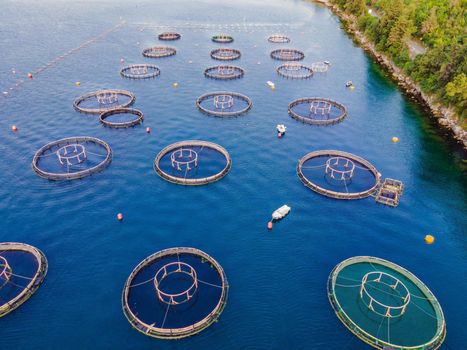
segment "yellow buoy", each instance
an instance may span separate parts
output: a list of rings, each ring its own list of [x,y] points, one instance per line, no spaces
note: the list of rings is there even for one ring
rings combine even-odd
[[[435,240],[435,237],[431,235],[426,235],[424,239],[425,241],[425,243],[429,244],[433,244]]]
[[[175,88],[177,88],[179,85],[179,83],[176,82],[171,85]]]
[[[392,141],[393,143],[397,143],[399,141],[398,137],[394,137],[396,136],[392,137]]]
[[[76,82],[75,83],[76,86],[80,86],[81,83],[78,81]]]

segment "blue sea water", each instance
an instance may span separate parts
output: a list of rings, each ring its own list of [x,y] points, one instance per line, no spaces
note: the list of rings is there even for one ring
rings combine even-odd
[[[0,320],[0,349],[366,349],[366,345],[349,333],[336,317],[327,299],[326,284],[329,273],[338,262],[355,255],[374,255],[394,262],[413,272],[431,289],[442,305],[447,324],[447,337],[442,349],[463,349],[467,341],[465,330],[467,285],[466,172],[461,153],[443,140],[421,110],[403,95],[379,67],[343,32],[336,17],[326,8],[300,1],[145,1],[0,1],[0,91],[9,91],[8,97],[0,96],[0,241],[16,241],[35,245],[47,255],[50,271],[38,292],[18,309]],[[222,265],[230,282],[229,301],[218,322],[194,337],[172,342],[148,338],[131,328],[121,310],[121,292],[128,275],[139,262],[156,251],[173,246],[192,246],[207,252]],[[406,189],[397,209],[375,204],[374,200],[341,201],[325,198],[305,188],[294,171],[299,158],[313,150],[336,149],[354,153],[370,161],[386,177],[403,180]],[[164,146],[186,139],[201,139],[218,143],[230,152],[233,168],[223,180],[204,187],[183,187],[166,182],[156,175],[151,162]],[[101,138],[112,146],[113,161],[105,171],[82,180],[52,183],[39,177],[30,169],[34,152],[50,140],[83,135]],[[136,96],[135,107],[145,112],[144,125],[126,130],[116,130],[100,126],[97,116],[78,114],[71,105],[75,97],[104,88],[130,89]],[[350,117],[331,127],[314,127],[294,121],[287,114],[287,104],[296,98],[313,96],[327,97],[347,105]],[[195,108],[196,97],[206,92],[225,89],[247,94],[253,101],[252,111],[238,118],[224,120],[203,115]],[[282,46],[304,50],[306,64],[327,59],[333,64],[328,72],[305,81],[281,79],[274,70],[281,62],[270,60],[269,51]],[[204,78],[203,69],[216,64],[208,53],[221,44],[212,43],[210,37],[225,31],[236,39],[228,46],[242,51],[242,58],[234,63],[247,70],[243,79],[224,82]],[[158,61],[141,56],[142,49],[159,44],[156,35],[168,29],[182,33],[182,40],[173,43],[178,55]],[[137,81],[120,78],[121,58],[127,63],[153,63],[161,67],[161,75],[153,80]],[[26,74],[116,25],[126,19],[124,26],[55,63],[28,81]],[[269,233],[265,226],[272,212],[286,202],[293,211]],[[272,45],[266,38],[276,32],[286,33],[293,40],[288,45]],[[287,136],[278,140],[274,129],[277,123],[287,124]],[[437,238],[434,245],[426,245],[422,239],[428,232]],[[352,92],[344,86],[351,79],[357,88]],[[268,79],[276,83],[275,92],[266,86]],[[124,214],[123,222],[116,221],[118,211]],[[26,81],[10,91],[19,78]],[[10,128],[14,123],[20,131],[12,133]],[[393,136],[400,138],[397,144],[390,142]]]

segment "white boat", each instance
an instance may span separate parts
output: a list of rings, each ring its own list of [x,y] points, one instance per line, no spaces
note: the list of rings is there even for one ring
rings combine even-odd
[[[286,130],[286,126],[283,124],[278,124],[276,127],[276,129],[278,133],[283,135],[284,133],[285,135]]]
[[[275,85],[272,81],[268,81],[266,82],[268,86],[272,89],[275,89]]]
[[[329,60],[328,62],[327,60],[323,62],[324,64],[329,65],[331,64]]]
[[[285,205],[282,206],[273,212],[272,217],[273,220],[275,221],[279,220],[283,218],[290,213],[291,209],[289,206]]]
[[[353,82],[351,81],[347,81],[346,86],[347,87],[352,87],[353,86]]]

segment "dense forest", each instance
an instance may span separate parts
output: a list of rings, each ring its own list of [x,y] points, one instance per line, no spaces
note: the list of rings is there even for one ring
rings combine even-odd
[[[376,46],[378,50],[385,53],[414,80],[420,85],[423,91],[437,95],[445,105],[454,107],[461,119],[461,124],[465,129],[467,125],[467,49],[465,42],[467,35],[466,25],[467,5],[467,0],[330,0],[345,12],[354,15],[357,19],[359,28]],[[411,55],[408,47],[412,44],[421,48],[419,54]]]

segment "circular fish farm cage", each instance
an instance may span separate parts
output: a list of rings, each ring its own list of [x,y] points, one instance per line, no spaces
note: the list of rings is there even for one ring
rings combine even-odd
[[[307,79],[312,77],[313,75],[313,70],[307,66],[296,63],[287,63],[280,66],[276,69],[277,73],[281,76],[290,79]]]
[[[243,77],[245,72],[244,69],[236,66],[226,65],[220,65],[211,67],[205,69],[204,73],[205,77],[213,79],[224,80],[229,80],[238,79]]]
[[[130,323],[135,329],[148,336],[165,339],[176,339],[191,336],[200,332],[218,320],[227,302],[229,285],[225,274],[219,263],[203,251],[193,248],[179,247],[162,250],[144,259],[131,273],[125,284],[122,296],[123,312]]]
[[[281,34],[274,34],[268,37],[268,41],[272,43],[288,43],[291,41],[290,38],[285,35]]]
[[[178,40],[182,37],[181,36],[179,33],[173,32],[165,32],[158,35],[158,39],[164,41],[173,41]]]
[[[219,43],[231,43],[235,40],[234,39],[232,36],[224,34],[219,34],[221,35],[216,35],[212,36],[211,40],[214,42]]]
[[[164,46],[155,46],[157,47],[152,47],[144,49],[142,53],[144,57],[153,58],[160,58],[172,56],[176,54],[176,49],[172,47]]]
[[[32,168],[41,177],[51,180],[70,180],[82,178],[103,170],[111,163],[112,153],[110,146],[105,142],[99,139],[92,137],[70,137],[48,143],[39,149],[35,154],[32,161]]]
[[[211,51],[211,58],[218,60],[224,61],[231,60],[236,60],[240,58],[241,57],[241,53],[240,51],[236,49],[226,48],[218,48],[220,49],[215,49]]]
[[[120,72],[121,76],[130,79],[145,79],[152,78],[156,77],[160,75],[160,70],[158,66],[147,64],[136,64],[123,67]]]
[[[100,114],[114,108],[122,108],[127,107],[133,104],[135,100],[135,95],[128,91],[124,90],[101,90],[89,93],[76,98],[73,104],[74,109],[80,112],[90,114]]]
[[[103,113],[100,116],[100,122],[105,126],[113,128],[128,128],[142,123],[144,118],[143,114],[140,110],[129,108],[116,108]]]
[[[379,188],[381,175],[371,163],[364,159],[353,154],[345,152],[333,150],[321,150],[309,153],[299,160],[297,167],[297,175],[305,186],[318,193],[325,196],[337,199],[345,199],[349,200],[366,198],[373,194]]]
[[[230,171],[231,165],[231,159],[229,154],[226,149],[217,144],[211,142],[195,140],[188,140],[175,143],[168,146],[161,150],[154,160],[154,168],[158,175],[165,180],[176,184],[187,185],[203,185],[218,181],[224,177]]]
[[[293,49],[278,49],[271,51],[270,56],[270,57],[276,60],[285,61],[299,61],[304,59],[305,55],[302,51],[297,50]]]
[[[446,333],[446,325],[442,309],[436,298],[426,285],[410,272],[402,267],[388,261],[379,258],[366,256],[357,256],[343,261],[332,270],[327,283],[328,296],[331,304],[340,321],[356,336],[366,343],[377,349],[408,350],[427,350],[438,349],[444,341]]]
[[[247,113],[252,107],[252,100],[247,96],[239,93],[223,91],[217,91],[204,94],[197,99],[196,104],[197,108],[202,112],[208,115],[219,117],[235,117]]]
[[[329,68],[329,64],[325,62],[314,62],[313,64],[312,62],[311,69],[314,71],[312,72],[322,73],[327,72]]]
[[[32,296],[41,285],[47,273],[48,265],[45,255],[38,249],[32,246],[21,243],[5,242],[7,243],[0,243],[0,317],[4,316],[17,308]]]
[[[347,109],[343,104],[326,98],[314,97],[309,98],[300,98],[290,103],[288,107],[288,112],[291,117],[297,120],[307,124],[324,126],[327,125],[331,125],[339,123],[345,119],[348,114]]]

